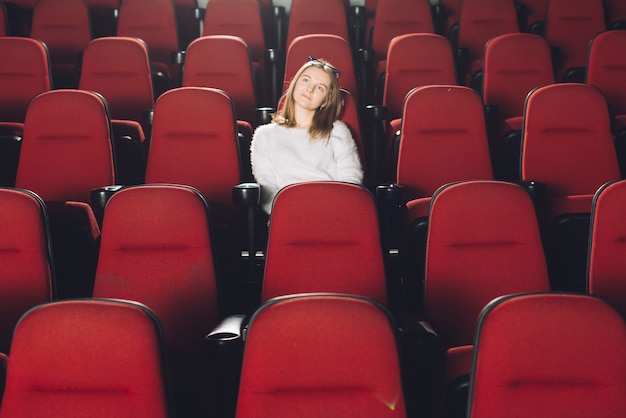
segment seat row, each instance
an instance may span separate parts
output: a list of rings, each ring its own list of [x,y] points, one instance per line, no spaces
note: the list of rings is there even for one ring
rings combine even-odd
[[[362,153],[364,164],[370,173],[371,185],[387,180],[393,166],[389,152],[393,136],[401,127],[402,111],[406,94],[415,87],[434,84],[457,85],[449,42],[440,36],[432,34],[410,34],[396,37],[391,44],[380,105],[369,105],[364,111],[357,95],[352,92],[357,82],[355,77],[343,76],[340,80],[344,93],[346,108],[343,119],[350,127]],[[80,89],[98,91],[106,98],[114,124],[114,134],[119,150],[129,148],[124,164],[120,158],[121,181],[125,184],[141,183],[143,177],[145,153],[149,143],[155,96],[150,88],[151,80],[146,45],[136,38],[110,37],[93,40],[85,50],[83,72],[79,85]],[[485,72],[480,90],[485,108],[492,153],[497,177],[508,180],[518,178],[518,173],[500,160],[515,158],[516,140],[520,133],[526,96],[533,88],[554,82],[549,47],[540,36],[532,34],[505,34],[492,39],[486,46]],[[228,36],[200,37],[188,48],[183,81],[184,86],[218,87],[227,92],[234,102],[239,132],[244,138],[244,149],[257,125],[266,121],[273,108],[260,108],[248,50],[240,39]],[[28,103],[37,94],[51,88],[44,46],[26,38],[3,38],[0,43],[0,52],[10,57],[2,63],[7,67],[2,73],[8,87],[1,96],[0,117],[8,134],[18,138]],[[614,133],[618,135],[623,125],[620,121],[626,111],[619,52],[626,41],[623,31],[605,31],[595,37],[589,52],[587,84],[598,86],[607,99]],[[290,49],[287,74],[293,74],[311,51],[337,51],[339,57],[348,47],[343,39],[330,35],[312,35],[299,38]],[[6,153],[4,167],[14,167],[19,145],[12,143],[12,154]],[[33,65],[28,78],[20,76],[26,66],[25,61]],[[204,56],[228,57],[208,62]],[[353,61],[349,58],[342,61],[346,67],[352,67]],[[512,150],[502,146],[502,142],[513,142]],[[416,57],[431,57],[427,60],[410,59]],[[11,184],[11,180],[4,180],[3,184]]]
[[[454,49],[459,79],[464,85],[477,85],[486,41],[497,35],[520,32],[519,17],[522,13],[513,0],[464,0],[461,8],[450,4],[438,4],[434,9],[427,0],[399,2],[383,0],[363,6],[351,6],[342,0],[331,0],[323,4],[298,1],[290,5],[288,22],[281,24],[269,14],[285,15],[267,3],[247,0],[237,2],[218,0],[206,5],[201,31],[184,41],[179,40],[181,30],[200,26],[188,22],[177,29],[176,17],[190,18],[193,13],[192,7],[166,0],[161,4],[139,0],[120,3],[115,32],[108,35],[139,37],[144,40],[150,49],[152,66],[156,79],[160,81],[159,91],[180,86],[181,61],[172,59],[173,55],[180,56],[195,38],[210,35],[231,35],[241,37],[249,47],[255,72],[258,77],[261,104],[275,108],[280,95],[287,50],[297,37],[314,33],[335,35],[345,40],[354,56],[362,105],[368,104],[374,99],[377,83],[385,69],[389,43],[396,36],[408,33],[438,33],[448,38]],[[602,0],[584,0],[572,7],[566,0],[550,0],[545,7],[542,29],[534,32],[543,34],[553,51],[557,81],[582,81],[588,43],[594,35],[607,29],[605,8]],[[52,19],[51,24],[35,22],[28,35],[44,41],[50,49],[58,87],[77,84],[80,71],[80,54],[91,39],[88,23],[67,23],[71,16],[88,20],[89,12],[81,0],[64,0],[70,2],[63,7],[56,1],[50,6],[45,6],[46,1],[39,2],[40,13],[34,13],[33,18]],[[455,18],[449,31],[437,31],[438,10],[455,10]],[[267,40],[269,31],[285,32],[278,41]],[[356,46],[350,28],[362,33],[363,41]],[[81,13],[70,13],[66,9],[81,8]],[[70,28],[71,43],[63,32]],[[576,22],[574,31],[570,22]],[[75,49],[68,52],[69,44]],[[48,13],[44,7],[52,7]]]
[[[147,305],[162,325],[176,397],[175,405],[192,416],[210,406],[204,404],[216,372],[219,389],[226,390],[216,401],[234,402],[233,390],[248,390],[238,385],[240,336],[244,329],[247,354],[258,311],[248,323],[248,315],[262,306],[294,305],[279,333],[260,332],[274,348],[252,356],[266,372],[269,364],[293,357],[289,366],[271,368],[305,378],[312,367],[320,378],[331,377],[341,387],[356,369],[363,371],[364,365],[388,364],[380,373],[394,380],[395,396],[385,397],[390,413],[402,413],[402,392],[393,373],[397,365],[375,361],[337,364],[320,355],[320,338],[329,338],[334,348],[347,331],[355,331],[354,346],[341,348],[340,353],[358,359],[370,349],[396,340],[388,336],[399,333],[400,368],[407,411],[417,417],[438,412],[454,417],[456,408],[463,410],[469,396],[463,389],[480,349],[480,336],[475,336],[476,324],[486,320],[479,314],[492,299],[505,296],[499,303],[506,304],[508,294],[550,292],[549,276],[533,203],[526,191],[516,184],[493,181],[468,181],[446,185],[436,192],[430,207],[425,278],[422,300],[408,300],[409,293],[399,294],[408,303],[423,305],[418,313],[399,310],[380,244],[376,206],[371,194],[358,186],[342,183],[306,183],[290,186],[278,194],[270,226],[262,290],[251,311],[239,310],[243,304],[225,306],[227,291],[233,291],[232,277],[221,277],[215,261],[215,238],[206,201],[193,188],[171,185],[151,185],[128,187],[113,194],[105,209],[93,298],[133,300]],[[58,298],[53,296],[53,283],[58,282],[47,236],[47,206],[34,193],[16,189],[0,190],[2,239],[9,251],[3,251],[3,330],[2,352],[13,352],[18,333],[11,335],[19,317],[31,307]],[[606,298],[623,313],[625,305],[621,235],[625,225],[621,216],[626,198],[626,181],[608,183],[595,194],[589,256],[588,293]],[[294,294],[311,294],[326,292],[352,295],[363,305],[362,296],[390,313],[395,325],[387,336],[365,331],[355,324],[355,317],[372,327],[377,322],[365,315],[347,314],[345,326],[338,320],[345,317],[323,301],[318,315],[290,303]],[[250,393],[284,387],[288,394],[301,386],[285,377],[257,372],[252,380],[261,386]],[[584,321],[572,321],[573,314],[592,319],[566,301],[562,319],[579,331]],[[528,338],[520,330],[537,331],[515,310],[524,327],[507,327],[513,333],[502,342]],[[78,337],[82,328],[70,326],[68,331],[49,327],[48,334],[60,337],[70,331]],[[280,342],[291,330],[299,330],[302,343]],[[538,297],[540,310],[549,299],[565,296],[558,291]],[[259,408],[270,415],[276,412],[270,407],[252,402],[239,408]],[[207,353],[205,335],[220,348]],[[623,361],[623,355],[611,354],[604,361]],[[235,288],[230,297],[243,298],[242,288]],[[342,373],[319,373],[323,366]],[[214,358],[225,369],[212,370]],[[100,322],[109,316],[100,311],[96,317]],[[51,373],[46,379],[53,380],[63,373]],[[545,325],[547,316],[533,314]],[[243,386],[247,374],[244,358]],[[571,300],[585,299],[570,293]],[[560,321],[557,330],[568,329]],[[604,329],[593,321],[592,329]],[[37,341],[47,341],[39,332]],[[329,330],[326,319],[335,324]]]
[[[594,86],[578,83],[559,83],[536,88],[527,98],[519,141],[507,144],[517,157],[507,161],[517,176],[513,181],[526,185],[534,193],[546,236],[566,237],[553,242],[555,250],[578,243],[575,260],[583,260],[586,249],[586,214],[590,213],[592,196],[603,183],[622,178],[605,97]],[[402,231],[409,229],[424,230],[431,195],[443,184],[459,180],[495,179],[481,97],[467,86],[435,86],[416,88],[407,97],[391,183],[374,184],[370,189],[380,195],[388,214],[383,224],[386,252],[402,254],[402,248],[413,246]],[[82,213],[80,223],[87,241],[91,243],[99,228],[86,206],[91,202],[93,190],[128,184],[118,178],[121,151],[111,139],[111,124],[106,101],[96,93],[80,90],[53,90],[37,96],[29,106],[14,183],[17,187],[34,191],[47,202],[56,202],[51,211],[56,219],[67,221],[68,213]],[[156,102],[151,142],[141,183],[169,183],[184,184],[197,188],[212,205],[215,217],[221,221],[224,241],[233,243],[254,242],[238,238],[238,223],[231,189],[250,178],[245,176],[247,155],[238,139],[232,101],[223,91],[207,88],[188,87],[170,90]],[[571,263],[567,252],[558,257],[555,251],[554,277],[560,289],[582,288],[584,265]],[[206,110],[210,108],[214,123],[206,124]],[[565,230],[579,237],[578,241],[567,238]],[[229,251],[235,261],[239,258],[238,251]],[[249,245],[248,254],[256,254],[258,250]],[[250,211],[255,211],[257,202],[251,200]],[[418,277],[422,269],[418,267],[414,274]],[[76,249],[83,251],[88,247],[81,245]],[[64,202],[81,202],[69,205]]]

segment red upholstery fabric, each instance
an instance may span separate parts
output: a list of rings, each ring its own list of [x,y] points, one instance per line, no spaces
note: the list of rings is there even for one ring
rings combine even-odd
[[[473,344],[476,321],[482,308],[495,297],[513,293],[550,290],[547,267],[534,208],[531,199],[524,189],[512,183],[492,181],[465,181],[441,187],[433,197],[430,209],[426,256],[425,285],[425,315],[440,337],[444,348],[469,345]],[[469,373],[469,361],[465,366],[465,372]],[[454,369],[463,369],[457,364]]]
[[[376,207],[373,196],[361,186],[336,182],[310,182],[291,185],[281,190],[275,199],[271,218],[262,293],[262,301],[281,295],[306,292],[332,292],[354,294],[368,297],[387,305],[386,283]]]
[[[603,4],[603,0],[548,0],[547,4],[545,24],[545,37],[551,46],[558,48],[558,56],[555,60],[556,76],[556,81],[562,81],[566,70],[577,67],[583,69],[586,65],[590,40],[597,34],[606,30]]]
[[[135,38],[113,36],[95,39],[88,44],[83,55],[81,76],[79,85],[79,89],[95,91],[101,94],[107,101],[112,118],[133,121],[140,125],[142,135],[146,132],[145,113],[154,109],[154,97],[148,47],[142,40]]]
[[[458,47],[467,50],[467,66],[465,74],[458,74],[468,86],[471,76],[483,68],[485,45],[490,38],[502,34],[519,32],[519,26],[514,2],[510,0],[461,0],[458,18]]]
[[[220,90],[200,87],[184,87],[164,93],[156,102],[151,144],[146,169],[146,183],[171,183],[189,185],[199,190],[209,202],[221,203],[232,207],[232,187],[240,182],[240,169],[235,126],[235,118],[233,104],[227,94]]]
[[[395,36],[410,33],[434,33],[434,25],[429,1],[425,0],[378,0],[371,37],[370,46],[373,49],[375,56],[373,69],[377,79],[385,70],[389,44]]]
[[[242,38],[248,47],[257,71],[262,70],[264,65],[266,44],[264,36],[262,17],[259,3],[255,0],[217,0],[212,2],[208,1],[206,8],[202,36],[219,35],[228,35]]]
[[[31,102],[26,116],[24,132],[16,180],[16,187],[34,191],[45,201],[55,201],[64,202],[68,200],[90,202],[90,191],[95,188],[111,185],[115,183],[110,133],[110,121],[107,106],[102,97],[92,92],[77,90],[53,90],[39,95]]]
[[[256,126],[257,122],[256,108],[260,105],[257,95],[250,51],[245,41],[240,37],[228,35],[213,35],[200,37],[190,44],[186,52],[182,86],[188,86],[217,88],[226,92],[233,101],[235,106],[237,119],[248,122],[252,126]]]
[[[536,87],[551,84],[555,82],[549,46],[543,37],[534,34],[524,33],[511,33],[497,36],[488,41],[485,48],[485,54],[483,88],[482,93],[484,104],[497,107],[499,123],[499,138],[508,131],[522,129],[523,113],[526,96]]]
[[[359,95],[351,47],[347,39],[334,34],[304,34],[293,39],[288,48],[285,60],[285,70],[283,84],[283,91],[286,91],[293,78],[300,67],[307,62],[308,56],[327,61],[341,72],[339,80],[340,87],[347,90],[359,100]]]
[[[417,87],[436,84],[443,85],[456,85],[456,78],[453,53],[449,41],[442,36],[430,33],[411,33],[398,36],[392,39],[389,47],[382,104],[387,107],[387,120],[401,118],[405,97],[412,89]]]
[[[99,258],[93,297],[128,299],[144,303],[156,314],[163,326],[167,345],[174,348],[199,350],[206,334],[217,322],[217,296],[216,277],[206,202],[197,191],[187,187],[164,185],[146,185],[123,189],[112,196],[105,209]]]
[[[408,94],[404,106],[397,171],[397,182],[403,186],[406,201],[431,196],[440,186],[453,181],[493,178],[482,102],[480,96],[468,87],[447,85],[433,85],[417,88]]]
[[[626,47],[626,31],[620,30],[613,30],[600,33],[595,36],[590,44],[587,65],[587,77],[586,82],[599,88],[606,98],[610,113],[613,118],[613,127],[615,131],[626,127],[626,56],[622,53]]]
[[[236,416],[240,418],[253,416],[264,417],[298,416],[303,418],[324,416],[343,417],[406,417],[394,331],[385,310],[365,299],[328,295],[279,298],[268,303],[253,316],[247,336]]]
[[[597,89],[589,85],[577,83],[560,83],[538,88],[528,96],[524,113],[524,122],[522,144],[522,181],[535,181],[545,184],[549,220],[562,213],[590,213],[592,197],[600,186],[609,181],[621,178],[610,127],[610,119],[605,98]]]
[[[626,328],[623,318],[604,301],[589,296],[572,294],[531,294],[501,299],[491,304],[481,315],[478,331],[470,392],[470,417],[535,417],[539,416],[562,417],[584,417],[597,416],[616,418],[626,415],[626,356]]]
[[[18,323],[10,353],[5,393],[0,411],[0,418],[43,416],[52,418],[74,416],[107,417],[168,417],[166,379],[163,364],[160,327],[154,316],[141,305],[118,301],[86,300],[73,300],[41,305],[28,312]]]
[[[19,37],[0,37],[0,83],[2,87],[0,91],[0,121],[24,122],[26,111],[31,100],[38,94],[51,89],[51,77],[49,59],[46,46],[41,42],[31,38]]]
[[[294,39],[300,36],[310,34],[333,34],[339,36],[349,42],[349,35],[346,11],[346,6],[342,0],[328,0],[312,2],[308,0],[292,0],[290,11],[285,48],[289,48]]]
[[[80,73],[80,61],[82,52],[93,37],[90,21],[89,11],[84,1],[80,0],[41,0],[36,3],[33,11],[30,37],[44,42],[49,51],[53,75],[56,81],[63,79],[63,85],[55,84],[55,88],[66,87],[75,87]],[[66,84],[66,80],[70,80],[70,84]]]
[[[53,275],[50,248],[50,240],[44,203],[35,194],[17,189],[0,188],[0,266],[0,337],[0,352],[8,353],[14,328],[20,317],[33,306],[52,300],[52,279]]]
[[[594,199],[591,219],[592,223],[588,267],[588,291],[592,294],[602,296],[611,301],[622,314],[626,317],[626,283],[623,279],[626,266],[626,259],[623,255],[626,248],[626,244],[623,238],[626,233],[626,224],[623,219],[624,208],[626,207],[626,181],[622,180],[613,182],[599,189]]]
[[[152,72],[162,72],[168,80],[170,89],[179,86],[180,65],[174,62],[172,55],[180,50],[179,39],[175,10],[172,0],[124,0],[120,6],[117,27],[117,36],[141,38],[148,46],[152,63]]]

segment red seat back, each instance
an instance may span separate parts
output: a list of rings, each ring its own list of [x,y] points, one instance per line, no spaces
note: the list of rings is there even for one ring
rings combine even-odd
[[[626,260],[623,256],[624,250],[623,235],[626,230],[626,224],[622,218],[623,211],[626,206],[626,180],[611,182],[599,189],[594,198],[591,216],[587,285],[587,289],[590,294],[598,295],[606,298],[612,302],[622,315],[626,315],[626,283],[623,279],[623,272],[626,265]]]
[[[24,122],[26,111],[31,100],[37,95],[51,89],[51,73],[48,52],[46,46],[40,41],[31,38],[19,37],[0,37],[0,83],[2,87],[0,91],[0,122]]]
[[[81,55],[87,45],[93,37],[88,7],[83,0],[41,0],[36,3],[33,11],[30,37],[44,42],[49,51],[55,88],[76,87],[79,80]]]
[[[516,417],[533,417],[544,415],[555,417],[588,416],[619,417],[626,415],[626,405],[623,401],[626,391],[626,358],[623,354],[626,349],[626,328],[623,318],[604,301],[590,296],[571,294],[528,294],[502,298],[491,303],[481,315],[478,325],[476,349],[470,386],[470,405],[467,416],[473,418],[509,415],[513,410]]]
[[[169,397],[168,376],[165,371],[161,329],[157,319],[144,306],[125,301],[101,300],[71,300],[40,305],[24,315],[17,326],[10,354],[5,392],[0,411],[1,418],[18,418],[44,415],[51,418],[74,416],[109,417],[140,417],[165,418],[169,416]]]
[[[266,301],[275,296],[307,292],[330,292],[354,294],[368,297],[387,305],[387,293],[376,206],[372,195],[361,186],[336,182],[309,182],[296,184],[283,188],[275,198],[270,225],[261,301]]]
[[[0,351],[8,354],[14,328],[21,316],[31,307],[52,300],[53,278],[53,268],[47,215],[43,201],[33,193],[23,190],[8,188],[0,188],[0,258],[0,297]]]
[[[247,336],[237,406],[237,417],[276,417],[287,408],[290,412],[301,418],[324,416],[402,417],[406,415],[394,330],[386,310],[368,299],[326,294],[293,296],[272,300],[258,310],[252,318]]]
[[[555,59],[556,81],[584,81],[584,77],[580,80],[568,78],[567,71],[576,68],[584,70],[586,66],[589,46],[590,42],[595,35],[606,30],[604,11],[602,0],[548,0],[547,4],[544,35],[551,47],[559,49]]]
[[[241,37],[226,35],[210,35],[196,39],[190,44],[186,52],[182,85],[186,87],[190,86],[215,88],[223,90],[234,101],[237,119],[246,121],[254,127],[257,123],[256,110],[260,103],[258,99],[253,69],[253,65],[249,47]]]
[[[188,187],[169,185],[145,185],[123,189],[113,195],[107,204],[104,214],[100,250],[93,295],[97,298],[111,298],[135,300],[146,305],[156,314],[163,326],[167,346],[181,350],[201,351],[205,335],[217,322],[217,279],[213,256],[207,204],[197,191]]]
[[[92,189],[115,184],[114,166],[112,154],[110,118],[106,101],[97,93],[80,90],[68,90],[47,91],[34,98],[27,111],[19,161],[17,169],[16,187],[30,190],[36,193],[45,201],[63,202],[67,201],[90,202],[90,194]]]

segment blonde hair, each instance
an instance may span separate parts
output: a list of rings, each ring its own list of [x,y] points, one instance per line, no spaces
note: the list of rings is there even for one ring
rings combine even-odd
[[[288,88],[282,98],[283,104],[277,113],[272,116],[272,120],[277,124],[289,127],[294,127],[298,124],[295,119],[295,103],[293,94],[296,83],[306,69],[313,67],[319,68],[329,75],[330,83],[325,102],[315,111],[312,123],[308,131],[311,139],[326,139],[330,138],[334,122],[339,119],[343,108],[343,99],[341,95],[338,78],[338,71],[325,61],[316,59],[310,59],[297,71]]]

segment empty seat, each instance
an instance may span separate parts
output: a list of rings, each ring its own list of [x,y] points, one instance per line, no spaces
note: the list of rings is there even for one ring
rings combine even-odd
[[[24,121],[27,109],[30,102],[35,96],[51,89],[52,81],[48,52],[46,46],[40,41],[25,37],[0,37],[0,83],[2,87],[0,91],[0,186],[14,187]]]
[[[458,18],[458,27],[456,33],[452,35],[452,41],[457,50],[458,72],[459,78],[464,85],[480,90],[481,81],[484,62],[485,45],[489,39],[495,36],[507,33],[515,33],[520,31],[514,0],[461,0]]]
[[[590,40],[597,34],[606,30],[604,11],[602,0],[547,0],[544,36],[553,49],[553,58],[555,70],[555,77],[558,82],[584,82]]]
[[[613,131],[617,133],[626,127],[626,60],[622,52],[626,46],[626,31],[614,30],[599,33],[591,39],[588,52],[586,82],[598,88],[606,98],[612,120]]]
[[[156,100],[152,136],[147,162],[145,183],[171,183],[191,186],[199,190],[207,201],[211,210],[215,235],[216,249],[221,271],[225,274],[235,276],[234,263],[239,259],[238,248],[238,236],[237,211],[232,199],[232,188],[242,181],[242,166],[237,139],[236,123],[233,102],[227,94],[220,90],[202,87],[182,87],[166,92]]]
[[[402,113],[406,95],[414,88],[430,85],[453,85],[457,84],[456,72],[452,48],[448,40],[440,35],[429,33],[411,33],[394,37],[390,42],[384,75],[384,84],[382,85],[381,102],[386,109],[384,127],[387,145],[391,142],[401,126]]]
[[[111,114],[119,183],[129,185],[142,183],[144,179],[146,153],[148,146],[146,140],[150,135],[151,115],[154,108],[154,97],[149,54],[147,45],[141,39],[117,36],[93,39],[84,50],[79,88],[100,93],[106,100]]]
[[[449,182],[465,180],[492,179],[493,175],[482,103],[479,95],[467,86],[431,85],[414,89],[407,95],[404,105],[397,161],[395,172],[396,182],[404,187],[404,197],[411,220],[427,215],[431,196],[441,186]]]
[[[497,36],[489,40],[485,47],[484,73],[482,88],[482,97],[486,109],[492,154],[495,164],[497,178],[513,181],[519,181],[519,151],[525,101],[527,96],[534,88],[555,82],[549,45],[543,37],[528,33],[511,33]]]
[[[387,288],[375,201],[372,195],[362,186],[338,182],[307,182],[287,186],[279,192],[274,201],[270,223],[261,300],[266,301],[276,296],[307,292],[329,292],[355,294],[368,297],[386,305],[388,301]]]
[[[626,230],[626,223],[622,217],[623,211],[626,206],[626,181],[620,180],[603,185],[597,192],[593,201],[591,216],[587,279],[587,290],[590,294],[604,297],[611,301],[622,314],[626,316],[626,282],[624,278],[624,244],[623,237]]]
[[[53,300],[53,278],[54,274],[46,209],[42,200],[33,193],[24,190],[9,188],[0,188],[0,293],[1,297],[0,308],[0,352],[8,354],[14,328],[21,316],[31,307]]]
[[[174,57],[181,49],[178,32],[175,10],[172,0],[124,0],[120,6],[117,24],[117,36],[141,38],[148,46],[152,63],[153,81],[156,85],[155,90],[155,97],[159,96],[162,92],[180,85],[180,64]]]
[[[277,417],[288,409],[290,414],[305,418],[329,415],[340,417],[356,416],[365,417],[405,417],[406,413],[394,327],[386,310],[378,304],[364,298],[325,294],[292,296],[272,300],[259,309],[251,319],[246,338],[236,417]]]
[[[527,98],[524,113],[524,123],[522,135],[521,179],[536,196],[539,214],[546,238],[546,248],[553,287],[557,290],[571,290],[584,291],[590,213],[593,196],[604,183],[621,178],[610,126],[610,119],[605,98],[596,87],[579,83],[558,83],[534,89]]]
[[[234,102],[238,128],[238,132],[243,135],[241,147],[242,159],[248,166],[249,158],[247,157],[252,134],[258,123],[257,109],[260,107],[261,99],[258,93],[250,50],[242,38],[229,35],[210,35],[195,39],[189,46],[186,52],[182,85],[184,87],[208,87],[223,90]],[[246,171],[249,180],[251,180],[250,167]]]
[[[271,62],[266,62],[266,53],[269,44],[265,38],[265,34],[260,6],[258,0],[216,0],[207,3],[203,22],[202,36],[229,35],[241,38],[246,44],[250,52],[253,68],[253,72],[258,89],[259,98],[265,106],[276,106],[272,101],[272,92],[269,83],[276,80],[270,80],[271,73],[267,72],[267,67]],[[224,65],[228,63],[228,59],[221,58],[217,61],[224,61]],[[237,68],[233,63],[232,69]]]
[[[504,297],[493,302],[483,312],[479,320],[470,388],[471,398],[467,416],[472,418],[508,416],[523,417],[549,416],[553,417],[594,416],[616,418],[626,415],[626,404],[622,401],[626,395],[626,359],[623,354],[626,349],[626,329],[623,318],[603,300],[585,295],[539,293]]]
[[[84,296],[91,294],[91,286],[95,269],[96,247],[100,231],[90,204],[92,189],[116,184],[111,141],[110,118],[105,100],[97,93],[74,89],[66,90],[61,89],[43,93],[34,98],[27,111],[16,178],[16,187],[33,191],[46,202],[51,228],[59,297]]]
[[[8,363],[6,387],[0,410],[0,417],[16,418],[43,415],[52,418],[75,416],[110,417],[141,417],[164,418],[171,416],[168,377],[163,350],[161,327],[156,318],[145,306],[127,301],[93,300],[60,301],[37,306],[25,314],[17,325]]]
[[[367,45],[371,50],[373,57],[371,65],[371,77],[366,80],[369,84],[369,92],[375,91],[379,78],[385,71],[389,45],[393,38],[399,35],[411,33],[434,33],[434,23],[430,3],[424,0],[378,0],[372,31]]]
[[[286,51],[296,37],[309,34],[333,34],[339,36],[349,42],[350,38],[348,28],[346,6],[342,0],[328,0],[312,2],[307,0],[292,0],[289,16],[289,22],[284,47]]]
[[[104,213],[101,242],[94,286],[93,297],[133,300],[144,304],[151,309],[162,324],[173,383],[177,411],[181,413],[210,414],[206,404],[211,392],[211,362],[204,346],[204,336],[216,325],[218,317],[219,288],[213,252],[211,229],[207,204],[199,192],[189,187],[170,185],[142,185],[122,189],[114,194],[107,203]]]
[[[467,181],[444,186],[437,191],[433,197],[430,210],[427,241],[424,289],[424,315],[440,338],[445,354],[443,381],[445,390],[443,407],[445,412],[465,411],[467,393],[464,389],[470,371],[476,322],[483,307],[494,298],[513,293],[550,290],[547,267],[533,203],[526,191],[518,185],[506,182],[488,181]]]
[[[55,88],[73,88],[77,87],[80,75],[81,57],[85,47],[93,37],[88,6],[81,0],[41,0],[36,3],[33,11],[30,37],[43,41],[49,50],[52,73]]]

